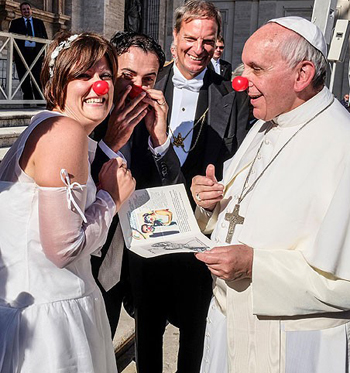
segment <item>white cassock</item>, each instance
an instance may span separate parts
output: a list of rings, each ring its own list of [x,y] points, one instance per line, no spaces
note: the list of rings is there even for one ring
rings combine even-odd
[[[223,201],[217,206],[210,218],[197,209],[196,213],[201,229],[207,233],[212,232],[211,238],[219,246],[224,246],[229,224],[225,219],[225,213],[232,211],[240,195],[251,164],[261,146],[248,181],[248,189],[280,149],[305,123],[309,121],[282,150],[241,203],[240,214],[245,218],[243,226],[237,224],[231,244],[244,244],[254,248],[253,279],[228,282],[214,278],[214,296],[208,317],[205,346],[201,373],[223,373],[225,368],[223,361],[227,355],[228,373],[340,373],[349,371],[350,319],[350,115],[325,87],[321,92],[299,107],[268,122],[258,121],[249,133],[234,157],[225,163],[223,183],[226,187]]]

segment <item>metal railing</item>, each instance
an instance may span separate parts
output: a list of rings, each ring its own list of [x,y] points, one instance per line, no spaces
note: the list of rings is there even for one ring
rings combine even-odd
[[[0,105],[23,104],[46,104],[40,85],[40,82],[36,81],[32,71],[33,68],[41,56],[46,54],[48,46],[51,42],[51,40],[4,32],[0,32],[0,82]],[[17,40],[26,40],[35,42],[43,45],[30,65],[29,67],[18,45]],[[42,97],[42,99],[23,100],[18,98],[22,84],[28,76],[29,76]],[[26,70],[24,75],[20,81],[18,78],[16,73],[15,75],[15,65],[13,61],[14,51],[16,51]],[[14,84],[14,82],[18,82],[18,84]]]

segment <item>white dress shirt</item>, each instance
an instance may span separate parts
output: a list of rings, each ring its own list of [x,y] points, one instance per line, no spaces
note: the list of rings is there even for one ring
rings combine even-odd
[[[35,33],[34,30],[32,17],[28,18],[28,19],[24,17],[23,17],[25,24],[27,27],[27,22],[28,20],[32,30],[32,36],[35,37]],[[32,48],[36,46],[36,44],[37,43],[33,42],[26,40],[25,43],[25,47],[30,47]]]
[[[211,60],[212,65],[213,64],[215,72],[220,75],[220,59],[215,60],[213,57]]]
[[[173,76],[174,87],[170,126],[167,142],[161,146],[154,148],[152,146],[151,140],[149,140],[150,149],[153,153],[161,156],[165,154],[172,140],[173,143],[173,136],[177,137],[181,133],[182,138],[187,137],[184,141],[184,147],[185,151],[180,147],[174,146],[174,149],[180,161],[181,166],[183,165],[188,155],[188,152],[191,146],[193,134],[193,127],[197,106],[199,91],[203,84],[203,79],[206,72],[206,68],[198,75],[192,79],[188,80],[181,73],[174,63],[174,78]],[[177,81],[181,82],[182,80],[181,88],[176,87]]]

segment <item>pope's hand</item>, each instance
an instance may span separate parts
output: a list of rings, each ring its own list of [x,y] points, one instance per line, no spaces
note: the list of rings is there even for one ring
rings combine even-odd
[[[197,205],[211,211],[213,210],[217,202],[221,201],[223,197],[224,186],[217,182],[215,175],[215,165],[209,164],[206,170],[206,176],[195,176],[192,180],[191,191],[193,198]]]
[[[216,247],[210,250],[200,253],[195,254],[197,259],[205,263],[211,272],[211,273],[220,278],[227,281],[233,281],[252,277],[253,250],[251,247],[244,245],[232,245],[230,246],[226,246]]]

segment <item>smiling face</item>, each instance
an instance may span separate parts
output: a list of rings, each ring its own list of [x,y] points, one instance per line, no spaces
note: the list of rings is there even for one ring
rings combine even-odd
[[[144,233],[153,233],[155,230],[154,226],[147,224],[143,224],[141,227],[141,231]]]
[[[177,60],[176,64],[183,76],[187,79],[192,79],[203,71],[210,61],[214,53],[215,44],[217,36],[218,27],[216,22],[214,19],[200,18],[191,20],[188,22],[183,21],[178,34],[175,29],[173,33],[174,38],[174,42],[176,49]]]
[[[155,222],[156,218],[156,217],[155,213],[150,213],[148,214],[144,214],[144,219],[145,223],[152,224]]]
[[[297,74],[297,68],[292,69],[288,66],[287,61],[283,60],[279,51],[279,46],[291,31],[287,30],[280,26],[274,23],[265,25],[261,28],[250,37],[246,43],[242,55],[242,60],[244,64],[244,71],[242,75],[249,79],[249,83],[248,92],[253,108],[254,117],[268,121],[281,114],[288,112],[298,106],[297,101],[297,95],[294,89],[294,85]]]
[[[157,55],[154,53],[146,53],[141,49],[137,47],[130,47],[129,50],[118,57],[118,68],[116,89],[116,93],[118,93],[124,89],[127,85],[134,84],[140,86],[144,86],[148,88],[153,88],[155,84],[159,68],[159,61]]]
[[[224,43],[221,41],[217,41],[216,44],[214,53],[213,57],[216,61],[217,60],[222,56],[224,49]]]
[[[114,89],[113,85],[111,68],[105,56],[99,61],[83,74],[82,74],[76,79],[67,84],[67,93],[65,105],[64,114],[76,120],[83,125],[87,129],[87,133],[89,133],[100,123],[106,118],[112,106]],[[101,80],[106,81],[109,86],[109,91],[103,95],[99,95],[95,93],[92,86],[95,82]]]
[[[22,16],[25,18],[30,18],[32,15],[32,11],[31,7],[27,4],[23,4],[20,9],[21,11]]]

